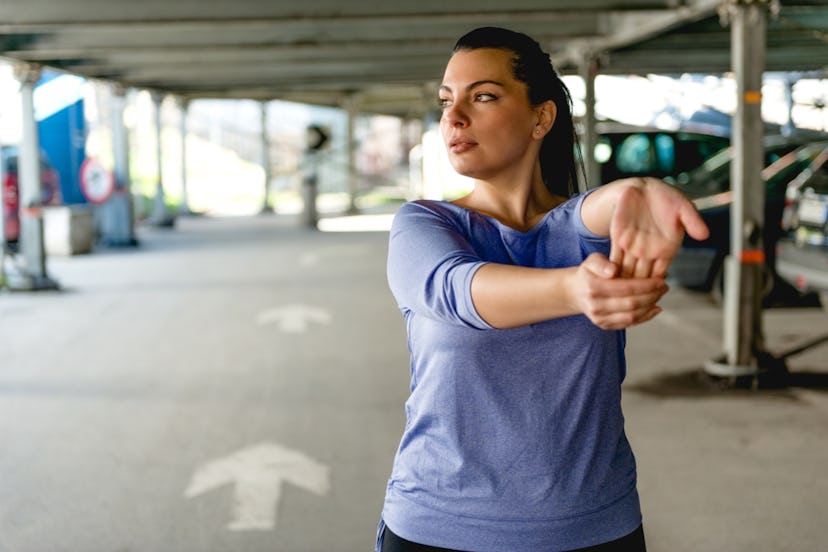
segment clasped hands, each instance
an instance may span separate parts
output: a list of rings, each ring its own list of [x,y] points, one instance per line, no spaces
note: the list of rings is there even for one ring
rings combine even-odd
[[[603,329],[621,329],[648,321],[661,312],[658,302],[668,290],[665,280],[670,263],[681,245],[685,233],[698,240],[704,240],[710,232],[689,199],[673,187],[653,178],[632,178],[614,183],[618,188],[609,228],[611,243],[610,258],[594,252],[578,268],[581,283],[582,311],[594,323]]]

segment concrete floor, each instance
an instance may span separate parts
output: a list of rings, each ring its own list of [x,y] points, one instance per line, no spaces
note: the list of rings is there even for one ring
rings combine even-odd
[[[408,380],[403,322],[385,283],[386,232],[323,233],[302,229],[291,216],[242,218],[180,218],[174,230],[140,227],[138,249],[100,249],[91,255],[49,259],[49,272],[63,291],[0,295],[0,550],[15,552],[212,551],[369,552],[393,455],[401,433]],[[702,364],[721,352],[721,313],[705,296],[673,289],[663,301],[665,311],[652,322],[628,331],[628,373],[624,401],[628,434],[637,455],[646,534],[651,552],[714,551],[812,551],[824,549],[828,476],[828,344],[790,358],[791,386],[779,390],[719,391],[698,378]],[[828,331],[828,315],[817,308],[777,308],[764,313],[769,350],[780,352]]]

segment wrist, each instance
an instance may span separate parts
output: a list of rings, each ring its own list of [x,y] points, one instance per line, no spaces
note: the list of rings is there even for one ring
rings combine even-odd
[[[560,303],[571,314],[580,314],[584,312],[581,304],[581,297],[582,293],[579,284],[579,267],[567,267],[559,270],[562,295],[560,299]]]

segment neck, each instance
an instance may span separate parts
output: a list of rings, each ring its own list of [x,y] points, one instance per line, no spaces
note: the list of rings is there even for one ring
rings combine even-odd
[[[515,174],[487,180],[476,179],[473,191],[468,195],[457,200],[454,203],[492,217],[504,224],[521,231],[526,231],[534,227],[545,214],[565,199],[552,195],[542,181],[539,165],[528,174],[521,175]]]

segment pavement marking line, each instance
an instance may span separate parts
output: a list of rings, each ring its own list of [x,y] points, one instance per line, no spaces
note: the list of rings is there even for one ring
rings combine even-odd
[[[320,496],[326,496],[330,489],[330,468],[303,453],[275,443],[264,442],[240,450],[227,456],[205,463],[195,471],[184,494],[189,499],[229,484],[234,484],[234,496],[231,519],[226,528],[233,531],[272,530],[277,526],[277,521],[282,485],[287,482]]]
[[[256,320],[258,325],[265,325],[273,323],[277,324],[280,330],[287,333],[303,333],[307,331],[310,323],[314,323],[326,325],[331,323],[332,319],[332,315],[328,310],[316,307],[300,304],[291,304],[280,307],[273,308],[262,311],[257,315]]]

